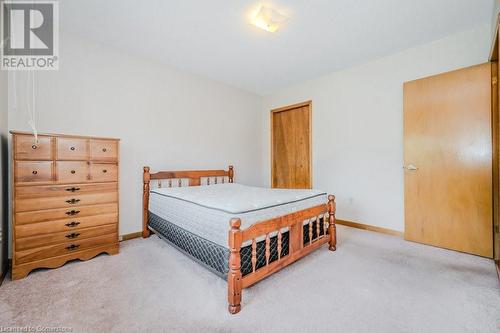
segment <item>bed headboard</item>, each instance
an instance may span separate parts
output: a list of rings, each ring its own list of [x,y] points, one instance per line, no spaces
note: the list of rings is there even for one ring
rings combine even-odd
[[[225,170],[199,170],[177,171],[161,171],[154,173],[150,173],[150,167],[146,166],[143,169],[143,237],[147,237],[151,234],[147,227],[149,207],[149,193],[151,188],[174,187],[196,186],[205,185],[211,185],[221,183],[233,183],[234,179],[234,168],[230,165],[227,171]]]
[[[234,178],[234,170],[233,166],[229,166],[228,170],[200,170],[178,171],[160,171],[152,174],[149,167],[145,165],[143,176],[144,183],[148,182],[150,187],[151,188],[174,187],[196,186],[203,185],[211,185],[221,183],[232,183]]]

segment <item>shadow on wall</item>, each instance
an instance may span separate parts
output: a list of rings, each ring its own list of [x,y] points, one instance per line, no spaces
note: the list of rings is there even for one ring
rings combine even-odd
[[[8,142],[7,133],[2,133],[0,137],[1,154],[0,158],[1,182],[1,199],[0,205],[1,209],[0,224],[1,222],[0,231],[1,235],[0,236],[1,241],[0,242],[1,249],[0,252],[1,257],[0,259],[0,263],[3,267],[0,267],[0,277],[4,273],[7,268],[8,256],[8,195],[8,190],[9,186],[8,181]]]

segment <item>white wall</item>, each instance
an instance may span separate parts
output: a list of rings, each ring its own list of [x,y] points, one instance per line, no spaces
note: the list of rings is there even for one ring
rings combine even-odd
[[[65,35],[60,42],[60,71],[36,72],[36,108],[38,115],[38,132],[61,133],[116,137],[121,138],[120,193],[120,235],[142,230],[142,167],[149,164],[154,170],[222,168],[234,163],[237,182],[252,184],[260,181],[260,120],[258,116],[262,106],[261,97],[249,93],[127,55],[115,50],[71,36]],[[18,72],[15,78],[16,86],[10,88],[9,129],[30,130],[27,121],[26,105],[27,77],[26,72]],[[15,96],[19,105],[13,105]],[[10,85],[14,79],[11,74]]]
[[[314,186],[338,195],[338,218],[399,230],[403,230],[402,113],[402,82],[486,61],[489,52],[490,26],[486,25],[477,29],[465,32],[353,68],[293,86],[263,98],[243,91],[122,53],[75,36],[61,35],[60,71],[36,73],[36,107],[38,114],[38,130],[74,134],[121,137],[121,215],[120,234],[130,233],[141,230],[142,165],[149,165],[156,169],[223,168],[231,163],[235,165],[238,182],[269,186],[269,109],[311,99],[313,103],[313,169]],[[26,73],[18,72],[14,88],[10,72],[9,107],[9,129],[28,130],[26,111],[27,90]],[[263,110],[260,117],[254,116]]]
[[[284,89],[264,98],[262,118],[263,126],[262,167],[266,172],[262,184],[270,184],[269,123],[269,109],[309,100],[313,100],[313,176],[314,188],[323,189],[337,196],[338,218],[402,231],[404,227],[403,186],[403,173],[402,86],[403,82],[487,61],[490,47],[490,25],[484,26],[458,34],[356,67],[338,72]]]
[[[496,27],[497,20],[498,16],[498,14],[500,11],[500,0],[494,0],[493,9],[492,19],[491,23],[492,29],[492,34],[494,34]]]

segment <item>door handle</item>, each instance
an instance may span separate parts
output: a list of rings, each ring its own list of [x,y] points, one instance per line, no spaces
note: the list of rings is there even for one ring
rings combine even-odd
[[[418,169],[418,167],[414,166],[416,165],[410,164],[410,165],[403,167],[409,171],[417,171]]]

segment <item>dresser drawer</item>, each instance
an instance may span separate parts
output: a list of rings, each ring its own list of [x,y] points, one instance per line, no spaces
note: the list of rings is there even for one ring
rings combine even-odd
[[[31,162],[27,161],[20,162],[15,162],[15,183],[27,183],[48,182],[53,181],[53,162],[47,161],[35,161]]]
[[[57,149],[56,158],[59,160],[87,160],[89,153],[88,145],[89,147],[89,142],[87,139],[73,138],[56,138],[56,145]]]
[[[39,247],[54,244],[71,242],[88,238],[112,234],[116,234],[118,232],[117,228],[117,224],[108,224],[108,225],[69,231],[35,236],[24,238],[17,237],[15,245],[17,251]]]
[[[30,135],[19,135],[15,136],[14,145],[14,158],[20,160],[48,160],[52,159],[52,153],[53,149],[52,144],[52,138],[44,136],[38,136],[38,142],[35,142],[34,136]]]
[[[90,140],[91,160],[98,161],[117,161],[118,157],[118,142],[110,140]]]
[[[91,181],[98,182],[116,182],[118,179],[118,169],[117,165],[113,164],[106,164],[92,163],[90,167],[90,177]]]
[[[118,212],[114,213],[84,217],[72,218],[51,221],[17,225],[15,227],[16,238],[28,237],[41,235],[60,232],[71,232],[75,230],[109,224],[117,224],[118,220]]]
[[[118,193],[116,192],[108,192],[88,194],[72,194],[68,195],[68,193],[64,196],[40,198],[22,199],[17,199],[15,206],[15,211],[18,212],[42,210],[56,208],[68,208],[89,205],[117,202],[118,200]]]
[[[21,251],[16,251],[15,255],[16,265],[37,260],[64,255],[99,246],[117,244],[118,242],[118,233],[108,235],[78,240],[71,241],[64,243],[29,249]]]
[[[41,222],[71,218],[77,219],[81,217],[112,213],[118,213],[118,203],[111,203],[107,204],[88,206],[84,206],[69,208],[63,208],[46,210],[31,212],[25,212],[15,213],[15,221],[16,225],[30,223]]]
[[[93,193],[112,192],[118,190],[118,183],[98,183],[94,184],[90,183],[91,184],[79,184],[57,185],[17,186],[15,190],[16,199],[39,198],[43,198],[51,196],[66,196],[72,194],[86,194]]]
[[[87,181],[89,178],[89,167],[88,162],[58,161],[56,163],[56,167],[57,181],[63,183],[75,183]]]

